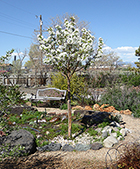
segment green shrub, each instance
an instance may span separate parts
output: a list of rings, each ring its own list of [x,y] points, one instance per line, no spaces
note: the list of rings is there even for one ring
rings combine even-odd
[[[118,110],[124,110],[128,109],[134,113],[134,116],[137,116],[138,112],[140,115],[139,109],[140,111],[140,92],[136,92],[136,90],[132,90],[132,89],[128,87],[130,86],[125,86],[122,88],[119,86],[113,86],[112,88],[108,88],[106,93],[103,95],[102,95],[101,99],[100,104],[108,104],[115,107]]]
[[[9,112],[11,107],[14,105],[21,103],[21,99],[22,93],[20,93],[19,88],[18,86],[6,86],[0,85],[0,113],[7,113]]]
[[[75,97],[79,99],[82,96],[80,95],[85,95],[87,92],[87,85],[84,79],[85,78],[78,76],[76,73],[72,76],[71,81],[70,87],[71,93],[71,98],[73,101],[74,97]],[[66,77],[64,77],[60,72],[58,73],[57,73],[53,75],[51,75],[52,83],[51,87],[55,87],[60,89],[63,90],[67,90],[68,86],[67,88],[67,81]]]
[[[108,72],[99,72],[95,71],[93,75],[89,75],[89,76],[87,80],[88,80],[88,85],[92,88],[103,88],[108,86],[112,86],[112,84],[116,83],[119,76],[120,75]]]
[[[122,84],[126,84],[135,86],[139,86],[140,84],[140,74],[138,73],[132,73],[130,74],[121,74],[119,75],[120,81]]]

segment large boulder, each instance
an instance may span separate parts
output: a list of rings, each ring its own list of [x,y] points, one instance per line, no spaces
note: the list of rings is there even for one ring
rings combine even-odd
[[[22,147],[24,147],[20,154],[22,156],[24,154],[31,154],[35,153],[36,149],[36,144],[34,136],[28,131],[26,130],[21,129],[19,130],[12,131],[10,135],[4,137],[3,141],[2,139],[2,144],[4,144],[0,146],[2,147],[3,145],[8,146],[9,146],[9,149],[13,148],[20,145]]]

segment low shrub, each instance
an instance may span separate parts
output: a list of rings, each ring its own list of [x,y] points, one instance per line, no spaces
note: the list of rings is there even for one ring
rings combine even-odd
[[[137,92],[134,88],[133,90],[128,86],[121,87],[119,86],[113,86],[112,88],[108,88],[106,93],[103,95],[102,95],[101,99],[100,104],[108,104],[115,107],[118,110],[124,110],[128,109],[133,112],[134,117],[140,117],[140,92]]]
[[[138,73],[132,73],[130,74],[121,74],[119,75],[120,81],[122,84],[126,84],[135,86],[139,86],[140,84],[140,74]]]

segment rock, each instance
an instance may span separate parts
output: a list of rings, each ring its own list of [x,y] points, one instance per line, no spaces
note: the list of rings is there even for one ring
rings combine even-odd
[[[117,133],[111,133],[110,135],[116,138],[117,137]]]
[[[40,151],[49,151],[49,149],[48,145],[46,145],[42,147],[37,147],[37,150]]]
[[[120,136],[117,138],[119,142],[121,140],[125,138],[121,136]]]
[[[108,135],[108,133],[105,129],[102,133],[102,138],[106,138]]]
[[[109,134],[113,133],[112,132],[112,128],[109,128],[108,131]]]
[[[74,147],[70,146],[72,145],[66,144],[62,147],[62,151],[73,151],[74,149]]]
[[[30,154],[35,153],[36,149],[36,144],[34,136],[28,131],[27,130],[19,129],[21,130],[12,131],[10,135],[6,136],[3,142],[5,144],[10,144],[10,147],[14,147],[18,145],[20,145],[24,147],[25,147],[25,148],[22,153]]]
[[[61,119],[58,117],[54,117],[48,122],[53,123],[59,121]]]
[[[105,147],[110,148],[115,144],[119,143],[118,142],[118,141],[115,137],[111,136],[107,137],[103,142]]]
[[[98,131],[96,132],[101,133],[102,128],[96,128],[95,131]]]
[[[94,110],[89,106],[85,106],[85,108],[83,109],[88,110]]]
[[[61,144],[57,143],[52,143],[48,145],[49,149],[49,151],[59,151],[61,148],[62,147]]]
[[[102,131],[102,132],[107,131],[110,129],[110,126],[105,126]]]
[[[128,109],[126,110],[121,110],[120,113],[127,115],[131,115],[133,113]]]
[[[104,107],[109,107],[109,104],[104,104],[99,107],[102,109],[106,108]]]
[[[120,125],[120,128],[125,128],[125,125]]]
[[[98,150],[102,148],[104,146],[100,143],[94,143],[90,144],[90,149],[94,150]]]
[[[76,145],[74,148],[75,150],[80,151],[86,151],[90,149],[90,145],[77,144]]]
[[[43,146],[44,147],[37,147],[37,150],[40,151],[59,151],[61,148],[62,147],[61,144],[57,143],[51,143],[51,144]]]
[[[97,104],[94,104],[93,107],[93,109],[97,110],[101,107]]]
[[[116,132],[120,130],[116,127],[114,127],[111,129],[115,131]]]
[[[119,114],[120,112],[121,111],[115,110],[114,109],[113,113]]]
[[[112,106],[108,106],[110,107],[104,108],[104,111],[109,112],[113,112],[115,109],[116,108]]]
[[[72,110],[84,110],[84,108],[80,106],[76,106],[72,107]]]
[[[110,126],[116,127],[120,127],[120,123],[119,125],[116,121],[114,121],[110,123]]]
[[[123,128],[120,130],[120,134],[121,133],[123,137],[127,135],[127,129]]]
[[[104,122],[105,118],[106,120],[110,120],[110,113],[105,112],[101,112],[87,111],[88,114],[84,115],[82,118],[81,123],[84,123],[86,126],[88,124],[90,126],[96,124],[96,125],[100,123]],[[93,112],[95,113],[92,113]]]

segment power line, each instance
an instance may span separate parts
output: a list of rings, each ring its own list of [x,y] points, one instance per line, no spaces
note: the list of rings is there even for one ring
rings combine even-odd
[[[23,11],[32,15],[36,16],[37,15],[33,13],[28,11],[21,8],[17,7],[16,6],[2,0],[0,0],[0,1],[13,7]]]
[[[1,16],[9,19],[10,17],[10,20],[13,20],[19,23],[19,22],[29,24],[33,26],[34,26],[36,25],[29,23],[31,22],[24,21],[11,16],[0,12],[0,15],[3,15]]]
[[[0,31],[0,33],[10,34],[10,35],[22,37],[26,38],[33,39],[33,38],[27,36],[21,35],[16,34],[3,31]]]
[[[23,27],[27,29],[32,29],[34,28],[27,25],[24,25],[19,23],[19,24],[11,22],[1,19],[0,20],[1,21],[9,24],[11,25],[9,26],[14,25],[24,28]]]

